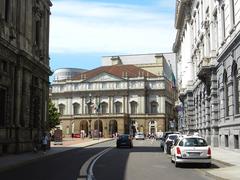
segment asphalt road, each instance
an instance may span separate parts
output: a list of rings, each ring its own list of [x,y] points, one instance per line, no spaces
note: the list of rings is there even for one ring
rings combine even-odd
[[[115,148],[103,155],[95,164],[93,172],[94,172],[94,177],[98,180],[156,180],[160,179],[163,180],[187,180],[205,180],[210,178],[205,175],[205,167],[201,165],[196,165],[192,164],[183,166],[180,168],[175,168],[174,164],[170,160],[170,156],[160,152],[159,142],[148,140],[143,141],[139,140],[134,142],[134,146],[132,149],[124,148],[119,149]],[[212,168],[216,168],[213,164]]]
[[[130,149],[124,148],[116,149],[114,141],[107,142],[99,144],[86,148],[81,148],[64,152],[60,154],[30,163],[26,165],[7,171],[0,173],[0,179],[4,180],[77,180],[79,177],[80,171],[92,157],[95,161],[92,165],[92,170],[95,180],[155,180],[159,179],[164,180],[175,180],[173,179],[182,180],[190,179],[198,180],[211,179],[205,175],[205,168],[198,165],[190,165],[177,168],[170,161],[170,156],[167,155],[160,151],[159,142],[150,140],[139,140],[133,142],[134,147]],[[98,158],[93,158],[96,154],[103,152]],[[211,168],[217,168],[214,164]],[[91,164],[86,168],[89,170]]]
[[[79,175],[79,171],[81,167],[89,158],[110,146],[111,142],[106,142],[85,148],[81,148],[68,151],[36,161],[27,164],[10,170],[6,171],[0,173],[0,180],[76,180]],[[41,153],[43,152],[38,152]]]

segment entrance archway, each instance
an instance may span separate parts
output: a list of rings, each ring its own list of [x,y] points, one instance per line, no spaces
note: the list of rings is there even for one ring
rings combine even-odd
[[[149,122],[149,134],[156,134],[157,130],[157,122],[153,120]]]
[[[109,134],[110,136],[116,133],[117,131],[118,133],[118,128],[117,121],[115,120],[110,120],[109,123]]]
[[[99,132],[101,132],[100,135],[102,135],[103,129],[103,124],[101,120],[96,120],[94,123],[94,131],[97,132],[99,127]],[[99,126],[98,124],[99,122]]]
[[[81,120],[80,123],[80,130],[79,134],[83,129],[86,134],[87,136],[88,134],[88,121],[86,120]]]

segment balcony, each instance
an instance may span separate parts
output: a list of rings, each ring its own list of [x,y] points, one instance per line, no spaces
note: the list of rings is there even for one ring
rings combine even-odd
[[[211,71],[211,67],[210,60],[212,59],[206,57],[202,58],[202,59],[199,64],[199,69],[197,73],[198,78],[201,80],[206,79],[208,77],[210,77]]]

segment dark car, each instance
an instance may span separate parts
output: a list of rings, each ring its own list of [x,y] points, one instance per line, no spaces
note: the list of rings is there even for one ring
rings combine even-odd
[[[168,135],[165,141],[164,146],[164,152],[168,154],[170,154],[170,150],[173,143],[179,136],[179,134],[168,134]]]
[[[119,135],[117,139],[116,146],[118,148],[123,147],[127,147],[132,148],[133,146],[132,139],[131,135],[127,134],[121,134],[123,135]]]
[[[166,141],[168,135],[173,134],[181,134],[179,132],[167,131],[168,132],[164,132],[162,137],[160,139],[160,146],[161,150],[164,150],[165,145],[165,141]]]

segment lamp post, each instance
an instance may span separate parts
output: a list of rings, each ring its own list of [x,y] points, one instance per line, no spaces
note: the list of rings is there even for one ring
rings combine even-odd
[[[98,130],[98,141],[100,138],[100,121],[99,116],[101,105],[100,101],[99,104],[98,104],[96,109],[97,111],[97,116],[98,128],[97,126]]]
[[[89,132],[90,138],[92,138],[92,134],[91,125],[91,110],[92,100],[92,96],[90,92],[89,95],[89,102],[87,103],[88,107],[88,114],[90,115],[89,124],[89,131],[90,133]]]

